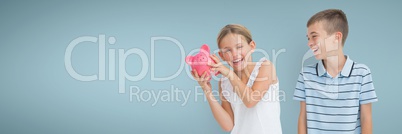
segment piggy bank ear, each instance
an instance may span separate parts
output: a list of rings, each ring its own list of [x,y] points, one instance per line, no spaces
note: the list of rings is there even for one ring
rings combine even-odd
[[[203,44],[205,45],[202,45],[201,50],[205,50],[209,55],[210,50],[209,46],[207,44]]]
[[[185,60],[187,64],[191,65],[192,63],[193,56],[187,56]]]

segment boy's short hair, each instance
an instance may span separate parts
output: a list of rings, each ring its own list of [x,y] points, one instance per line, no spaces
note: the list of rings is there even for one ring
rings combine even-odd
[[[324,10],[317,13],[310,18],[307,23],[307,27],[314,24],[314,23],[322,21],[323,22],[323,26],[325,30],[329,35],[339,31],[340,32],[343,34],[342,43],[343,46],[345,42],[348,34],[348,23],[347,18],[345,14],[342,10],[336,9],[326,9],[328,10]]]

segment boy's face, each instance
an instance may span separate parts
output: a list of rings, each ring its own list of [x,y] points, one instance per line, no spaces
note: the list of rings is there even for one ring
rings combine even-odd
[[[325,22],[321,21],[318,22],[314,23],[308,27],[307,31],[308,45],[311,50],[312,50],[314,55],[317,60],[321,60],[325,59],[330,56],[334,56],[338,54],[339,45],[338,38],[337,40],[335,34],[328,35],[324,27]]]
[[[247,43],[247,42],[242,35],[234,34],[229,34],[222,38],[222,39],[219,46],[220,50],[219,54],[223,60],[227,62],[235,71],[240,71],[244,69],[247,65],[248,64],[246,63],[251,61],[251,54],[255,48],[255,44],[253,40],[249,43]]]

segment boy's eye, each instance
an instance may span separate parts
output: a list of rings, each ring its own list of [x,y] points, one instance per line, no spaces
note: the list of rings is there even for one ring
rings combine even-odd
[[[238,46],[237,48],[242,48],[242,46]]]

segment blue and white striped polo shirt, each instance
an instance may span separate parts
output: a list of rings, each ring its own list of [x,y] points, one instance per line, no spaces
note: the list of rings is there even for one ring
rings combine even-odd
[[[353,62],[348,56],[346,56],[347,60],[340,74],[334,78],[331,77],[324,67],[322,60],[315,64],[303,67],[299,75],[293,99],[306,102],[307,124],[307,129],[309,134],[321,133],[348,134],[352,134],[361,133],[360,120],[360,105],[378,101],[375,91],[370,70],[366,65]]]

